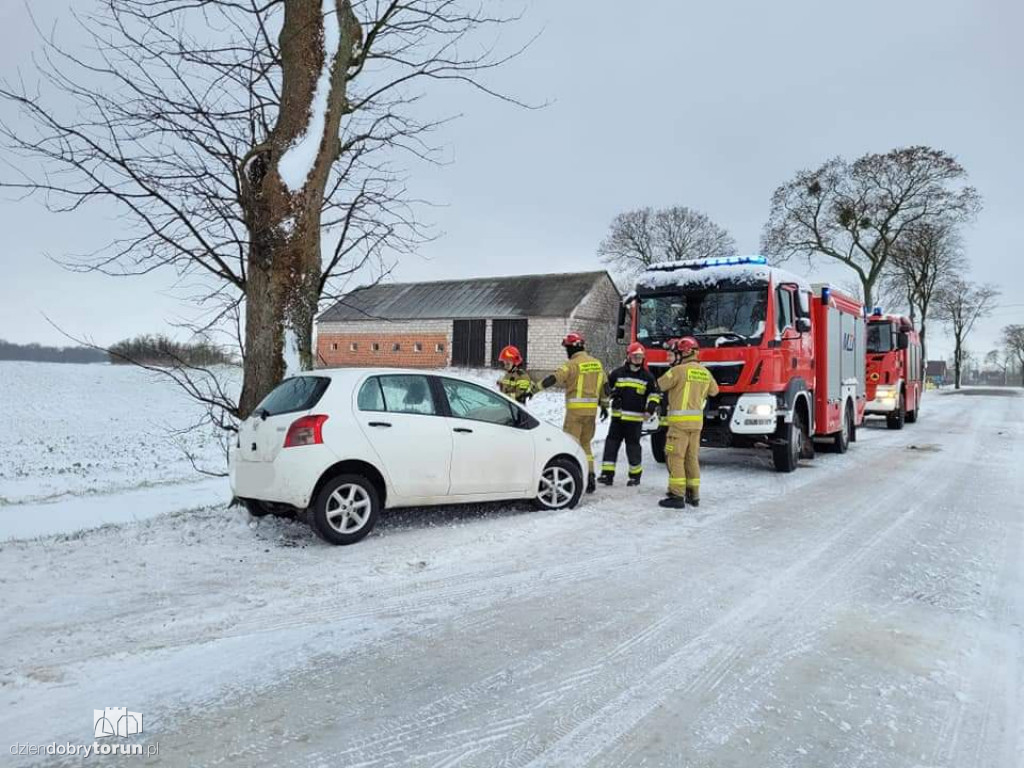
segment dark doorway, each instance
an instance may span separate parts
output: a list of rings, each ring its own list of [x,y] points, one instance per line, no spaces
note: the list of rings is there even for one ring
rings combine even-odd
[[[483,367],[485,363],[486,341],[486,320],[454,320],[453,325],[452,352],[452,365],[460,367]]]
[[[518,348],[525,362],[528,358],[527,342],[528,336],[528,321],[524,319],[495,319],[492,323],[491,367],[499,367],[498,356],[503,348],[508,345],[513,345]]]

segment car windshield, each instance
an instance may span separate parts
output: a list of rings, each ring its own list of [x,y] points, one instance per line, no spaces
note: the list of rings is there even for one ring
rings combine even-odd
[[[714,288],[651,295],[640,297],[637,326],[637,339],[644,343],[664,341],[674,337],[687,336],[711,338],[718,345],[726,344],[751,345],[759,344],[764,333],[768,293],[765,289],[725,290]]]
[[[883,353],[893,350],[893,338],[892,327],[890,323],[878,322],[873,323],[869,323],[867,328],[866,347],[868,353]]]

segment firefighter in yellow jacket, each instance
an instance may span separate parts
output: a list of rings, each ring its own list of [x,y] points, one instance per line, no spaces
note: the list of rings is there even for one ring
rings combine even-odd
[[[591,443],[596,429],[596,418],[599,410],[602,422],[608,418],[607,397],[605,390],[605,374],[600,361],[586,353],[584,339],[580,333],[570,332],[561,342],[566,351],[568,361],[547,377],[536,388],[537,392],[557,384],[566,387],[566,411],[563,430],[577,441],[583,449],[588,462],[587,493],[593,493],[596,488],[596,481]]]
[[[533,393],[533,383],[525,369],[521,353],[516,346],[509,345],[503,348],[499,355],[499,359],[505,367],[505,374],[498,382],[498,389],[505,395],[524,405]]]
[[[717,395],[719,390],[716,382],[709,370],[697,361],[699,344],[691,337],[669,341],[669,348],[675,355],[672,367],[658,380],[657,384],[668,404],[667,416],[668,428],[666,447],[666,461],[669,473],[668,496],[659,502],[660,507],[683,508],[688,504],[699,506],[700,484],[699,451],[706,397]]]

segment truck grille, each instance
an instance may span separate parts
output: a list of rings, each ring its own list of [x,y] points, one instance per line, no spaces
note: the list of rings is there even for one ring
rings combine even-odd
[[[744,366],[743,362],[731,363],[709,363],[704,364],[712,374],[719,385],[730,386],[737,384],[742,374]]]

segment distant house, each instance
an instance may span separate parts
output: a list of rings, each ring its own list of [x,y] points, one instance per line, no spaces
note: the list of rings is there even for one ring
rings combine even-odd
[[[928,361],[926,365],[926,379],[933,382],[938,386],[942,386],[946,384],[947,376],[947,362],[941,361]]]
[[[477,367],[497,365],[497,355],[506,344],[516,344],[533,371],[553,371],[565,358],[560,341],[569,330],[582,332],[594,349],[613,346],[620,295],[607,271],[592,272],[543,274],[413,283],[383,283],[354,290],[320,315],[317,322],[317,354],[319,366],[382,366],[436,368],[448,366]]]

